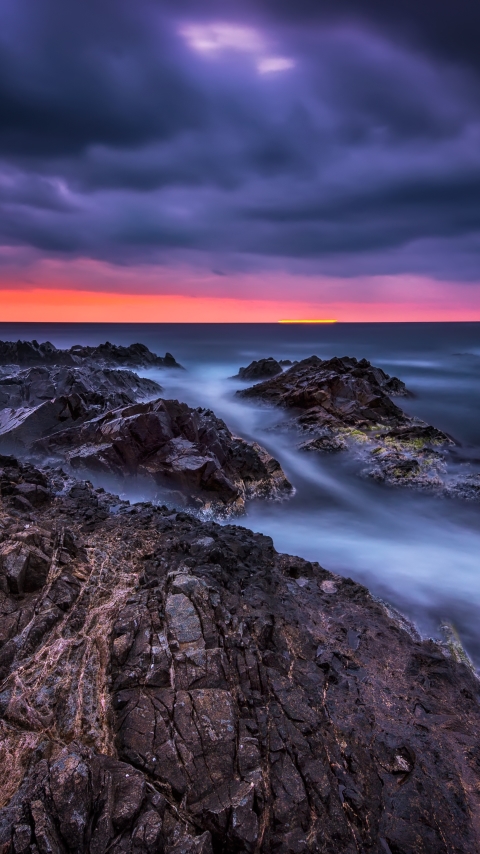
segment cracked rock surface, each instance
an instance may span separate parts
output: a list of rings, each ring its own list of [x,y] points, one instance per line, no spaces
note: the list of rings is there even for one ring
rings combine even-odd
[[[269,538],[237,526],[202,522],[186,513],[145,505],[130,506],[82,482],[58,495],[48,475],[3,457],[4,485],[0,506],[0,853],[5,854],[193,853],[358,854],[477,854],[480,848],[480,712],[478,680],[468,666],[431,641],[422,641],[411,627],[358,584],[329,573],[316,564],[276,552]],[[16,506],[15,487],[43,480],[49,500],[37,508]]]
[[[373,366],[365,359],[347,357],[325,360],[312,356],[294,365],[281,374],[237,393],[241,397],[260,400],[289,410],[292,416],[290,423],[298,433],[300,449],[309,452],[349,452],[351,457],[359,463],[362,475],[393,486],[408,486],[468,500],[480,500],[480,479],[465,466],[458,468],[454,454],[455,442],[449,435],[404,412],[391,398],[411,396],[402,381]]]

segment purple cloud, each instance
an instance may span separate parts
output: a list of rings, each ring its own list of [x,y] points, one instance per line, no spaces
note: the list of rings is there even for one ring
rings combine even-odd
[[[80,4],[55,0],[4,0],[0,14],[0,244],[55,257],[85,257],[123,264],[184,262],[227,270],[278,268],[321,275],[385,275],[404,272],[477,282],[480,239],[480,105],[477,93],[480,68],[471,46],[472,11],[464,13],[464,29],[445,4],[436,5],[429,30],[424,11],[408,1],[388,16],[371,3],[335,5],[268,3],[230,7],[229,17],[222,17],[221,6],[189,4],[105,2]]]

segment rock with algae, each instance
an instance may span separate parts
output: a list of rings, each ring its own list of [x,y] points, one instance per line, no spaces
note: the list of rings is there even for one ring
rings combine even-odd
[[[299,449],[310,452],[348,452],[358,462],[361,475],[386,484],[426,490],[450,497],[471,500],[480,500],[478,477],[465,466],[458,466],[452,454],[456,444],[450,435],[404,412],[391,397],[411,397],[403,381],[391,376],[365,359],[359,361],[351,356],[326,360],[313,356],[294,365],[281,374],[237,393],[246,399],[259,399],[288,410],[291,417],[287,424],[299,432]]]

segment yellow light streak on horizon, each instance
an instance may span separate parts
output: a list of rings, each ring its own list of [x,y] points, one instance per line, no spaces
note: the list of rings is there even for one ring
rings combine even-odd
[[[283,319],[278,321],[280,323],[289,323],[296,324],[294,323],[307,324],[311,324],[315,323],[322,324],[320,323],[327,324],[337,323],[337,319]]]

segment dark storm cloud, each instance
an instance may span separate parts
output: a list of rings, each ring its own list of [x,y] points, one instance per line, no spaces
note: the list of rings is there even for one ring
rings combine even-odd
[[[375,2],[308,3],[259,2],[235,6],[196,5],[100,0],[4,0],[0,10],[0,243],[31,247],[47,254],[79,255],[125,263],[161,260],[168,257],[222,258],[222,266],[260,263],[308,264],[311,270],[343,274],[409,271],[478,280],[480,217],[480,105],[476,56],[471,48],[472,30],[480,21],[476,8],[425,3],[419,8],[409,1],[391,8]],[[231,42],[211,55],[198,51],[184,28],[222,20],[233,29],[224,37]],[[261,72],[273,58],[284,70]]]
[[[94,142],[115,146],[133,146],[152,139],[167,138],[180,131],[202,125],[204,107],[201,91],[178,66],[177,58],[171,56],[168,31],[159,24],[151,30],[147,4],[129,4],[125,2],[60,0],[5,0],[0,13],[0,149],[10,154],[52,155],[78,152]]]
[[[298,0],[245,0],[242,8],[259,21],[273,20],[291,27],[296,25],[306,28],[316,25],[344,23],[361,25],[385,34],[393,43],[406,43],[441,58],[480,70],[480,53],[478,49],[478,35],[480,31],[480,5],[472,0],[458,0],[454,3],[449,0],[403,0],[397,3],[380,0]],[[226,5],[223,0],[206,0],[202,7],[211,14],[222,17],[226,15]],[[194,0],[185,0],[182,8],[188,8],[191,14],[198,13],[198,3]],[[178,7],[177,0],[168,0],[168,6],[173,11]]]

